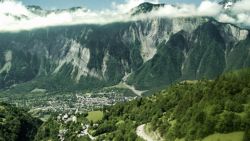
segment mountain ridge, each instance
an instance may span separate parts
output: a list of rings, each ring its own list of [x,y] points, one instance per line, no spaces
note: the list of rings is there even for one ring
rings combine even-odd
[[[216,44],[222,44],[223,48],[220,48],[220,52],[213,60],[223,61],[226,56],[233,57],[237,55],[236,50],[229,51],[239,43],[246,44],[243,50],[248,49],[248,42],[242,42],[249,39],[249,31],[230,24],[224,24],[205,18],[177,18],[175,19],[158,19],[125,23],[116,23],[103,26],[93,25],[84,25],[61,27],[53,27],[49,29],[41,29],[18,33],[1,33],[2,45],[5,44],[5,48],[1,48],[4,57],[9,49],[12,55],[12,62],[17,57],[19,62],[22,57],[23,62],[18,64],[23,64],[19,69],[24,67],[28,71],[33,73],[22,72],[18,73],[12,69],[19,66],[14,66],[7,70],[3,68],[6,63],[6,59],[2,58],[0,67],[7,72],[1,74],[1,86],[5,85],[10,86],[18,81],[22,82],[26,82],[42,76],[59,82],[59,85],[66,85],[59,81],[60,77],[70,80],[70,83],[78,85],[84,89],[90,85],[81,86],[85,81],[89,81],[91,85],[95,84],[105,85],[113,85],[120,82],[126,73],[135,73],[134,78],[130,77],[128,82],[132,85],[135,83],[140,90],[140,87],[151,88],[137,82],[139,79],[145,83],[158,79],[163,81],[161,85],[167,85],[179,79],[179,75],[171,75],[171,79],[166,76],[165,78],[160,76],[166,73],[161,65],[164,61],[163,58],[168,59],[173,66],[166,65],[168,71],[171,67],[173,73],[184,71],[185,76],[194,76],[185,79],[197,79],[205,77],[202,71],[196,78],[194,74],[190,75],[191,68],[187,68],[188,64],[188,56],[197,56],[195,52],[200,48],[196,41],[213,39]],[[185,63],[181,61],[176,69],[175,63],[165,57],[175,58],[171,52],[176,52],[181,56],[181,60],[187,57]],[[226,60],[231,67],[217,71],[209,70],[215,74],[207,76],[210,78],[214,77],[227,70],[235,69],[235,63],[229,63],[235,60]],[[175,34],[180,35],[186,40],[184,46],[178,49],[176,47],[179,40],[174,38]],[[159,65],[157,70],[153,71],[154,65],[148,68],[147,65],[154,60],[158,62]],[[146,79],[148,75],[149,70],[154,74],[160,71],[159,77]],[[245,60],[246,64],[238,63],[238,68],[246,67],[249,65]],[[206,52],[209,46],[204,43],[204,49],[200,52]],[[169,44],[171,48],[165,47],[167,42],[174,42]],[[147,73],[144,73],[143,68],[149,69]],[[246,60],[247,54],[241,59]],[[160,52],[165,52],[164,50],[168,51],[164,55]],[[190,60],[190,62],[199,62],[202,60],[194,61]],[[15,73],[14,79],[10,77],[14,75],[10,73]],[[228,53],[225,57],[224,50]],[[22,52],[23,49],[29,52]],[[70,33],[65,32],[70,29]],[[30,44],[28,40],[33,40]],[[51,45],[56,43],[56,47]],[[44,83],[42,85],[38,87],[44,87]],[[58,32],[62,35],[57,36]],[[30,57],[31,61],[26,60]],[[107,45],[102,47],[103,43]],[[58,87],[53,84],[52,87]],[[220,56],[221,59],[215,58]],[[159,60],[155,59],[160,56]],[[182,36],[181,32],[185,33]],[[104,34],[108,35],[105,38]],[[229,40],[226,42],[220,42],[223,41]],[[212,50],[217,49],[213,47]]]
[[[75,25],[49,27],[36,29],[29,31],[22,31],[15,33],[0,33],[1,46],[0,47],[1,54],[0,61],[0,88],[9,90],[22,89],[23,85],[28,88],[25,92],[29,92],[37,88],[44,89],[51,91],[60,89],[67,90],[78,90],[98,88],[119,84],[126,74],[131,74],[127,81],[130,85],[134,85],[136,89],[144,90],[148,90],[168,85],[174,82],[189,79],[197,79],[206,78],[211,79],[224,72],[250,66],[248,59],[249,37],[249,30],[231,24],[221,23],[212,18],[206,17],[172,18],[156,18],[145,19],[127,22],[119,22],[102,25],[81,24]],[[148,3],[144,3],[138,6],[139,12],[143,13],[152,11],[155,8],[163,6],[163,4],[156,5]],[[30,8],[41,9],[40,7],[32,6]],[[237,56],[241,59],[236,60]],[[19,86],[15,84],[24,84]]]

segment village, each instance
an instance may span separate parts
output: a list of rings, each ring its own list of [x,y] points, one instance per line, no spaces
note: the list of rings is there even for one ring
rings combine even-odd
[[[96,91],[85,93],[79,93],[81,92],[73,93],[69,93],[63,94],[59,93],[55,94],[32,94],[31,96],[27,97],[21,97],[23,96],[18,97],[16,96],[15,98],[9,97],[1,98],[1,101],[7,101],[10,103],[19,107],[30,109],[30,113],[37,117],[38,117],[44,120],[48,119],[51,114],[51,113],[60,114],[66,114],[70,115],[80,113],[78,114],[84,113],[95,110],[96,109],[101,109],[105,106],[110,106],[115,104],[116,103],[129,101],[134,99],[138,97],[135,95],[125,95],[121,92],[117,90],[113,90],[105,91],[101,90],[103,91]]]

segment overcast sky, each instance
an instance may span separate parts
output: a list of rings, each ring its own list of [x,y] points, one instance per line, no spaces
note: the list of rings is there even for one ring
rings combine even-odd
[[[112,6],[112,2],[119,3],[124,3],[127,1],[125,0],[19,0],[21,1],[26,5],[38,5],[44,8],[48,9],[63,8],[67,8],[77,6],[81,6],[94,10],[106,9],[110,9]],[[198,4],[202,1],[200,0],[158,0],[162,3],[193,3]]]

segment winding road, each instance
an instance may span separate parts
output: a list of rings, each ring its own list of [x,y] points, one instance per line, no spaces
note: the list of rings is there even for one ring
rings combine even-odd
[[[128,84],[124,82],[122,83],[127,89],[131,89],[129,90],[133,91],[133,94],[134,92],[137,96],[141,97],[144,92],[148,92],[146,91],[144,91],[136,90],[134,86],[128,85]]]
[[[88,125],[87,127],[84,131],[84,134],[90,136],[88,137],[92,140],[93,140],[97,139],[91,135],[91,133],[90,135],[88,131],[89,127]]]
[[[137,136],[138,136],[145,140],[146,141],[154,141],[154,139],[145,132],[145,124],[138,126],[136,130],[136,132]]]

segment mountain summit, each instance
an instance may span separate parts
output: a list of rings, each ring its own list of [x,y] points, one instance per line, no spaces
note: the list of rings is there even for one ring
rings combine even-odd
[[[136,7],[132,9],[132,15],[136,15],[144,13],[148,13],[154,10],[158,10],[157,9],[164,6],[166,4],[154,4],[147,2],[145,2]]]
[[[241,0],[224,0],[218,3],[224,6],[224,9],[230,9],[234,3],[238,2],[239,1]]]

